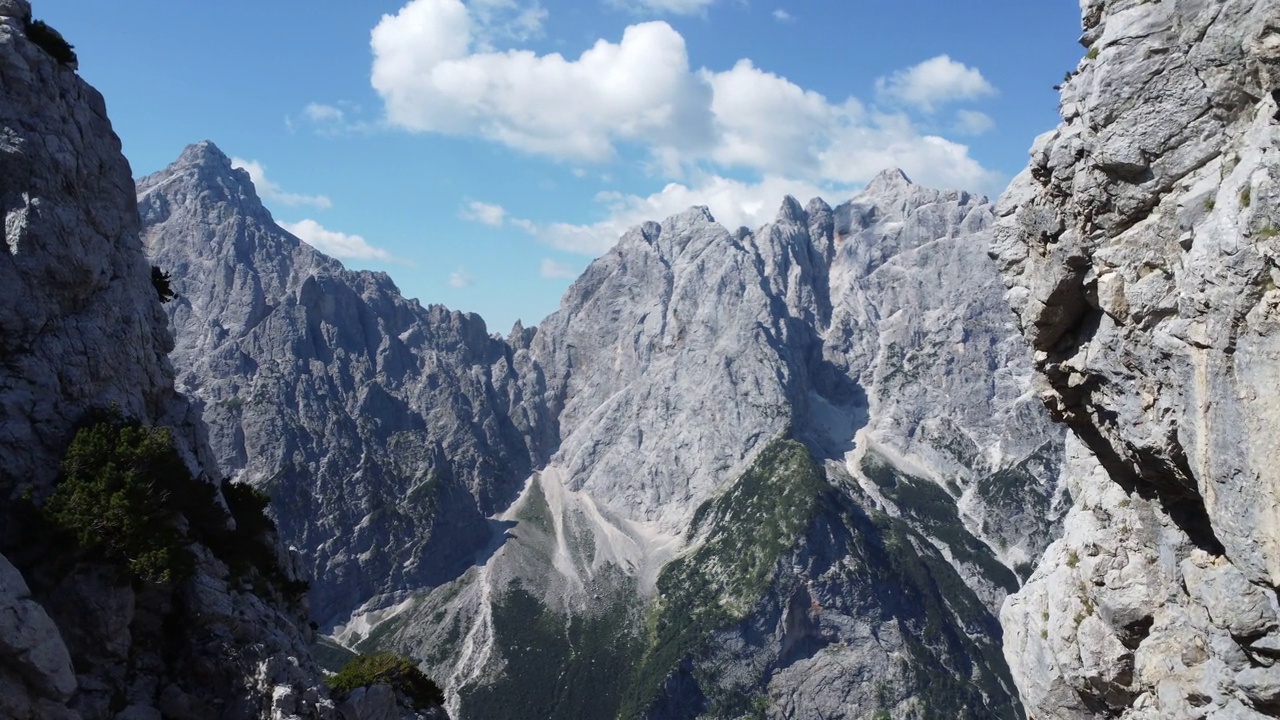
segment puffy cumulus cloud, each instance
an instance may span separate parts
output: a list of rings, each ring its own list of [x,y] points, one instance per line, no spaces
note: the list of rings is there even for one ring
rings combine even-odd
[[[296,223],[280,223],[281,227],[321,252],[336,258],[390,261],[394,259],[391,254],[384,250],[370,245],[363,237],[329,230],[314,220],[305,219]]]
[[[247,171],[258,193],[263,200],[289,206],[310,206],[320,209],[329,209],[332,204],[328,197],[321,195],[304,195],[284,191],[279,185],[269,179],[266,174],[266,166],[257,161],[233,157],[231,161],[233,166]]]
[[[774,10],[772,13],[773,18],[780,22],[788,22],[793,20],[794,16],[784,9],[779,8]]]
[[[990,194],[996,193],[1006,181],[1004,177],[983,167],[978,161],[971,157],[967,146],[935,135],[919,134],[907,116],[876,113],[865,126],[854,127],[833,136],[831,142],[821,153],[819,176],[832,181],[850,183],[864,183],[884,169],[897,167],[905,171],[914,181],[927,186],[944,189],[961,189]]]
[[[953,60],[948,55],[940,55],[907,69],[898,71],[886,78],[879,78],[876,83],[877,92],[885,98],[931,112],[940,105],[963,100],[971,100],[996,93],[995,89],[976,68],[972,68]]]
[[[471,201],[464,206],[460,214],[463,219],[480,223],[494,227],[501,227],[504,223],[507,211],[500,205],[476,201]]]
[[[578,271],[568,264],[556,261],[545,257],[541,262],[540,267],[540,274],[542,278],[555,280],[574,279],[579,275]]]
[[[780,76],[760,70],[744,59],[724,73],[701,72],[714,91],[711,109],[720,133],[710,157],[717,163],[824,185],[851,185],[864,183],[886,168],[899,167],[924,184],[946,188],[962,188],[983,191],[994,190],[1002,178],[986,169],[969,155],[967,147],[935,135],[921,133],[907,115],[869,111],[853,97],[837,104]]]
[[[900,167],[928,184],[992,191],[998,179],[970,157],[966,146],[920,131],[906,115],[874,111],[853,97],[835,101],[742,59],[729,70],[690,69],[683,37],[663,21],[631,25],[616,44],[602,39],[576,59],[517,50],[495,52],[479,49],[474,35],[483,23],[479,6],[455,0],[411,0],[395,15],[384,16],[373,32],[373,84],[382,97],[389,122],[411,130],[479,136],[519,149],[573,162],[606,160],[614,156],[620,144],[631,144],[647,153],[649,173],[678,181],[715,168],[747,170],[761,176],[783,176],[818,185],[861,183],[887,167]],[[920,107],[994,92],[980,72],[942,55],[880,81],[881,96]]]
[[[460,267],[451,274],[449,280],[449,286],[456,288],[466,288],[474,285],[474,277],[464,268]]]
[[[495,6],[511,11],[517,0],[410,0],[397,14],[384,16],[372,34],[372,84],[382,98],[387,122],[412,131],[478,136],[509,147],[571,163],[580,178],[586,175],[580,164],[612,159],[622,147],[640,151],[651,175],[677,181],[650,195],[601,194],[596,198],[602,221],[584,224],[544,222],[512,217],[499,206],[470,201],[461,211],[468,220],[519,228],[551,247],[594,256],[605,251],[629,228],[646,220],[660,220],[696,205],[706,205],[726,225],[756,227],[772,219],[784,194],[806,199],[819,194],[838,203],[885,168],[899,167],[924,185],[993,193],[1004,179],[977,163],[965,145],[922,130],[911,113],[996,92],[979,71],[942,55],[878,80],[875,104],[852,97],[830,98],[742,59],[729,69],[690,68],[684,38],[664,21],[630,25],[618,41],[600,40],[576,58],[518,50],[495,51],[487,45]],[[694,12],[710,0],[648,0],[649,10]],[[954,132],[977,133],[991,120],[980,113],[959,114]],[[725,176],[757,178],[748,183]]]
[[[857,128],[864,114],[862,106],[852,98],[836,106],[819,93],[808,91],[782,77],[758,69],[748,60],[741,60],[731,70],[717,73],[704,70],[700,74],[714,91],[710,109],[719,132],[711,153],[712,158],[723,165],[752,168],[772,173],[813,176],[823,149],[848,130]]]
[[[718,0],[610,0],[613,5],[639,13],[656,14],[689,15],[702,14]]]
[[[783,198],[789,194],[803,202],[815,197],[822,197],[834,205],[850,197],[854,192],[853,188],[834,186],[820,187],[811,183],[770,176],[752,184],[716,175],[705,175],[692,184],[670,183],[659,192],[646,196],[607,192],[598,194],[596,200],[606,209],[607,219],[591,224],[539,223],[518,219],[512,223],[545,244],[564,251],[593,256],[603,254],[628,230],[646,221],[660,221],[698,205],[706,205],[719,223],[730,229],[745,226],[754,229],[774,220]]]
[[[687,146],[709,134],[706,115],[707,89],[690,70],[683,38],[665,22],[654,22],[628,26],[618,44],[600,40],[576,59],[517,50],[494,52],[477,47],[478,20],[460,0],[412,0],[395,15],[384,16],[371,34],[373,54],[372,85],[383,99],[389,122],[412,130],[478,135],[525,151],[581,160],[602,160],[613,156],[615,142],[630,141],[659,146]]]

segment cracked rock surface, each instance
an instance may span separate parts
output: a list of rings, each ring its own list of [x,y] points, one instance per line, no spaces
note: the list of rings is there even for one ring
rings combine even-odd
[[[1069,480],[1075,500],[1062,541],[1049,549],[1028,585],[1005,603],[1006,653],[1030,714],[1037,717],[1201,718],[1274,716],[1280,708],[1275,675],[1276,588],[1280,583],[1280,443],[1275,430],[1280,409],[1280,290],[1280,186],[1280,4],[1271,0],[1135,2],[1088,0],[1082,3],[1087,54],[1062,92],[1062,126],[1036,140],[1029,166],[1000,200],[993,253],[1005,274],[1009,299],[1032,346],[1042,396],[1054,417],[1066,423],[1102,466],[1090,469],[1083,448]]]

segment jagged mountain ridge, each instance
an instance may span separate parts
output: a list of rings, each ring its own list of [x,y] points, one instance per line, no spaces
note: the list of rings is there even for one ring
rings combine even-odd
[[[1029,391],[1029,363],[1001,304],[1001,286],[984,249],[991,207],[980,197],[920,189],[898,172],[884,173],[860,197],[840,207],[784,201],[777,221],[757,231],[728,232],[700,208],[629,232],[568,291],[562,309],[535,330],[517,329],[505,343],[476,330],[468,339],[492,350],[448,369],[433,344],[455,323],[482,328],[477,319],[343,289],[341,285],[394,287],[370,273],[346,273],[272,224],[243,176],[207,144],[189,149],[179,163],[138,183],[146,243],[159,263],[172,270],[184,303],[172,305],[180,379],[209,411],[220,461],[277,496],[288,536],[316,563],[317,593],[356,615],[337,630],[348,645],[399,647],[426,661],[464,707],[499,695],[504,608],[516,601],[570,628],[614,612],[631,628],[654,597],[726,581],[726,576],[675,583],[672,559],[728,543],[725,526],[706,520],[751,475],[762,450],[781,437],[799,440],[822,479],[798,506],[795,535],[769,540],[767,556],[824,571],[788,573],[766,561],[727,625],[711,627],[684,664],[638,669],[665,680],[646,698],[611,698],[644,711],[673,704],[694,713],[737,693],[801,713],[907,708],[929,678],[977,663],[991,691],[956,701],[970,712],[1017,712],[996,648],[995,607],[1017,581],[1013,572],[1047,544],[1061,499],[1055,477],[1061,445]],[[928,568],[918,598],[857,599],[862,582],[826,583],[814,606],[840,608],[812,626],[802,653],[778,665],[783,638],[751,642],[754,661],[733,680],[707,675],[743,629],[791,614],[795,593],[835,569],[867,534],[911,539],[875,564],[892,577],[903,558]],[[374,417],[362,421],[362,395],[385,395],[413,405],[408,419],[456,411],[452,401],[501,396],[512,417],[491,445],[472,423],[423,423],[396,452],[409,452],[416,465],[397,466],[395,451],[375,460],[376,474],[343,458],[292,453],[303,465],[281,471],[292,436],[326,439],[323,446],[375,448],[386,441]],[[346,578],[367,561],[382,568],[438,561],[420,551],[441,526],[412,494],[433,465],[419,450],[448,444],[465,457],[506,458],[507,476],[440,479],[468,525],[451,557],[473,559],[470,571],[441,562],[430,571],[459,578],[443,584],[426,571],[370,578],[356,607]],[[919,669],[891,671],[885,649],[843,657],[842,645],[869,607],[888,613],[876,626],[904,642],[931,620],[966,629],[952,645],[918,648]],[[295,388],[299,406],[336,398],[340,410],[317,426],[285,409],[283,432],[269,402],[252,406],[262,386]],[[434,393],[427,368],[483,380],[477,395]],[[849,659],[888,678],[880,694],[841,681],[840,661]],[[419,543],[348,547],[335,529],[354,522],[358,536],[386,538],[388,524]],[[327,315],[303,307],[308,284],[332,286]],[[301,368],[275,335],[306,339],[302,357],[338,361]],[[943,584],[969,598],[958,617],[936,593]],[[347,483],[366,500],[356,508],[324,494]],[[342,519],[308,515],[302,498],[341,513]],[[823,693],[803,691],[810,675],[832,679]],[[361,342],[346,343],[349,318],[361,318]],[[482,487],[501,488],[520,498],[502,505]],[[1031,509],[1009,499],[1027,490],[1039,500]],[[804,537],[828,526],[820,553]],[[396,343],[405,333],[422,339],[402,350]],[[323,586],[328,576],[346,585],[340,593]],[[231,326],[208,328],[208,318],[229,318]],[[262,367],[283,368],[279,376],[258,377]],[[311,385],[313,374],[326,376],[322,393]],[[562,700],[558,712],[584,711]]]
[[[534,436],[550,423],[525,414],[524,394],[540,392],[536,373],[517,374],[516,365],[527,362],[517,347],[489,336],[481,318],[403,299],[386,274],[349,271],[279,228],[261,204],[246,172],[231,168],[230,160],[210,143],[189,147],[174,166],[138,182],[139,207],[152,260],[172,272],[178,297],[169,310],[177,338],[173,354],[180,387],[202,400],[220,466],[273,494],[282,532],[306,552],[318,581],[311,595],[315,615],[328,623],[374,595],[435,584],[465,567],[491,534],[485,518],[509,503],[547,441]]]
[[[982,484],[984,454],[941,433],[906,452],[908,437],[882,431],[881,421],[918,428],[920,419],[869,404],[919,382],[908,373],[887,373],[909,357],[920,375],[946,359],[919,352],[922,337],[905,318],[884,340],[902,354],[884,352],[873,330],[880,314],[908,313],[889,297],[870,303],[866,295],[883,274],[909,298],[911,288],[937,287],[936,278],[912,272],[921,257],[937,253],[958,278],[979,270],[955,292],[954,322],[981,303],[998,308],[1002,287],[989,266],[984,242],[964,232],[981,230],[991,218],[983,201],[917,188],[891,172],[848,207],[784,202],[778,221],[757,232],[729,233],[700,208],[630,232],[567,293],[563,311],[543,323],[534,347],[543,342],[588,349],[574,356],[573,372],[584,377],[578,396],[592,413],[581,431],[565,420],[562,448],[507,515],[513,537],[482,570],[419,600],[372,632],[407,651],[423,653],[458,685],[478,685],[459,705],[464,715],[511,712],[514,707],[479,703],[511,696],[529,704],[524,679],[542,661],[516,649],[536,645],[511,617],[514,607],[565,605],[573,637],[590,650],[593,623],[626,628],[628,617],[607,601],[604,619],[586,603],[563,599],[563,587],[583,584],[577,597],[614,598],[637,591],[608,573],[617,545],[636,551],[617,564],[636,563],[641,593],[655,563],[644,555],[646,544],[661,561],[681,542],[657,528],[633,528],[664,497],[660,475],[650,496],[636,495],[631,481],[693,439],[732,455],[745,432],[789,434],[806,440],[839,502],[821,503],[799,522],[819,534],[799,533],[767,551],[779,564],[763,588],[745,589],[734,571],[703,576],[687,567],[733,563],[716,549],[724,535],[742,536],[745,517],[731,512],[759,458],[750,449],[722,475],[705,503],[674,504],[684,518],[697,506],[685,549],[652,580],[663,607],[677,607],[700,587],[718,588],[700,602],[738,608],[680,667],[649,698],[623,698],[623,716],[682,717],[704,712],[738,712],[727,698],[758,698],[784,716],[860,716],[880,710],[906,711],[912,697],[928,695],[923,678],[970,673],[994,685],[987,703],[967,704],[970,713],[1013,713],[1016,706],[980,642],[960,648],[910,648],[909,638],[924,631],[930,611],[918,603],[951,579],[958,603],[971,603],[968,620],[946,619],[990,640],[1000,632],[988,615],[1014,581],[1006,567],[981,563],[992,551],[966,534],[955,498],[939,488],[922,448],[946,460],[958,496]],[[967,372],[969,383],[937,384],[924,393],[938,417],[979,415],[990,390],[989,355],[973,353],[984,360]],[[924,530],[902,562],[935,563],[926,588],[904,582],[903,571],[846,539],[907,532]],[[592,663],[627,670],[617,681],[644,689],[649,666],[606,648]],[[970,324],[974,341],[993,335],[988,347],[1020,348],[1002,312],[994,322]],[[736,362],[706,361],[707,356],[750,360],[751,403],[736,401]],[[652,658],[671,639],[633,626],[634,654]],[[927,541],[955,531],[948,551],[972,585],[965,587]],[[1042,409],[1024,387],[1014,394],[1029,422],[1045,425]],[[867,604],[875,568],[882,568],[892,589]],[[902,673],[887,661],[895,651],[909,654],[921,667]],[[883,679],[882,693],[853,680],[852,666]],[[838,564],[848,557],[863,557],[864,574],[845,575]],[[679,417],[713,412],[716,422],[687,426]],[[932,228],[900,222],[919,212],[940,222]],[[520,586],[518,605],[497,601],[514,580]],[[1021,431],[1004,433],[1010,455],[1016,456]],[[1009,376],[1028,382],[1029,369],[1014,362]],[[883,645],[868,643],[862,617],[873,626]],[[456,658],[435,651],[464,637]],[[831,311],[830,286],[850,297]],[[833,338],[857,348],[844,355],[827,345]],[[1030,430],[1026,454],[1047,442]],[[661,352],[678,342],[698,349],[684,353]],[[616,498],[639,499],[629,516]],[[1053,478],[1055,450],[1048,450],[1046,475]],[[616,450],[631,466],[607,465]],[[944,710],[963,716],[966,699]],[[926,315],[945,316],[936,305],[919,308]],[[862,243],[884,242],[862,256]],[[867,392],[860,377],[878,378]],[[677,306],[697,319],[685,324]],[[616,705],[591,710],[611,716]],[[596,539],[610,535],[607,553]],[[695,297],[672,301],[692,288]],[[720,313],[708,298],[726,303]],[[596,513],[608,501],[612,513]]]

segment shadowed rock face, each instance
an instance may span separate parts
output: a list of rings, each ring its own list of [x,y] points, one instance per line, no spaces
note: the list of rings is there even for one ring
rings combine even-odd
[[[516,331],[512,345],[489,336],[481,318],[403,299],[386,274],[348,271],[279,228],[259,201],[246,172],[232,168],[229,159],[210,143],[189,147],[175,164],[137,184],[144,239],[154,262],[172,273],[178,297],[169,308],[177,340],[173,353],[179,387],[199,398],[211,428],[210,439],[223,470],[270,492],[283,536],[305,550],[315,582],[311,594],[314,615],[328,623],[374,595],[442,583],[468,566],[490,537],[486,517],[508,504],[530,472],[551,426],[538,406],[529,407],[525,395],[541,396],[541,379],[531,369],[525,333]]]
[[[1030,165],[1001,199],[994,252],[1009,285],[1008,297],[1034,350],[1042,395],[1054,416],[1069,425],[1102,465],[1098,470],[1080,448],[1069,480],[1076,500],[1063,541],[1049,550],[1031,582],[1004,607],[1008,658],[1030,713],[1050,717],[1249,717],[1276,713],[1276,587],[1280,580],[1280,527],[1276,514],[1280,467],[1276,462],[1277,370],[1280,366],[1276,279],[1280,211],[1277,91],[1280,87],[1280,4],[1272,1],[1089,2],[1083,2],[1086,54],[1077,74],[1062,88],[1062,126],[1036,140]]]
[[[930,708],[959,717],[1016,716],[1018,707],[1001,657],[994,611],[1052,537],[1066,504],[1056,481],[1063,443],[1029,388],[1031,367],[987,251],[992,207],[982,198],[921,188],[893,170],[841,207],[784,200],[775,223],[730,232],[700,208],[634,229],[588,268],[538,330],[517,327],[505,341],[488,335],[480,319],[404,300],[381,274],[347,271],[278,228],[260,205],[246,176],[206,142],[138,185],[144,240],[155,262],[173,273],[180,299],[170,304],[179,384],[202,402],[222,467],[272,493],[283,533],[313,564],[313,604],[339,641],[359,649],[394,648],[423,660],[464,717],[498,717],[529,707],[548,717],[732,713],[744,697],[773,715],[847,717]],[[787,463],[762,463],[769,447],[787,447]],[[691,620],[679,607],[729,607]],[[930,678],[979,677],[973,687]]]
[[[202,541],[187,545],[195,569],[184,583],[131,582],[118,565],[72,549],[40,521],[40,510],[59,480],[62,459],[76,431],[96,415],[109,413],[138,423],[165,427],[192,475],[210,481],[219,478],[198,414],[175,389],[167,353],[174,347],[140,239],[133,181],[99,94],[26,34],[32,10],[23,0],[0,0],[0,189],[6,246],[0,254],[0,710],[4,718],[74,720],[165,717],[257,718],[273,712],[272,697],[284,691],[297,699],[286,717],[333,715],[307,650],[311,639],[303,609],[265,588],[252,593]],[[297,569],[277,546],[282,580],[297,580]]]

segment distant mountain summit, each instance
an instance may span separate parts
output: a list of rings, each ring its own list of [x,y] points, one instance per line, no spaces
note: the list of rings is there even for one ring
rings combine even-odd
[[[524,406],[525,388],[540,396],[536,377],[521,378],[516,366],[530,362],[515,347],[489,336],[481,318],[404,299],[386,274],[349,270],[281,229],[261,203],[247,175],[210,142],[189,146],[173,165],[138,182],[139,211],[144,223],[143,239],[154,262],[172,273],[178,298],[168,306],[177,341],[172,354],[179,387],[199,398],[210,427],[210,440],[222,469],[271,493],[282,532],[305,551],[316,578],[311,595],[313,614],[325,621],[341,618],[372,596],[436,584],[456,575],[490,539],[487,518],[510,502],[533,467],[550,422]]]
[[[155,262],[172,272],[180,300],[170,304],[179,384],[202,401],[222,467],[272,494],[282,531],[312,563],[312,603],[336,641],[356,649],[391,648],[415,656],[446,686],[454,716],[575,718],[732,716],[859,717],[915,711],[953,717],[1018,717],[1018,701],[999,650],[1001,632],[994,613],[1056,531],[1067,501],[1057,483],[1063,440],[1031,391],[1029,355],[1002,300],[1003,287],[986,251],[992,208],[984,198],[914,186],[900,170],[883,173],[849,203],[783,201],[774,223],[730,232],[701,207],[628,231],[571,286],[557,314],[504,340],[488,334],[480,318],[403,300],[384,274],[348,271],[277,227],[224,155],[205,142],[138,186],[144,240]]]

